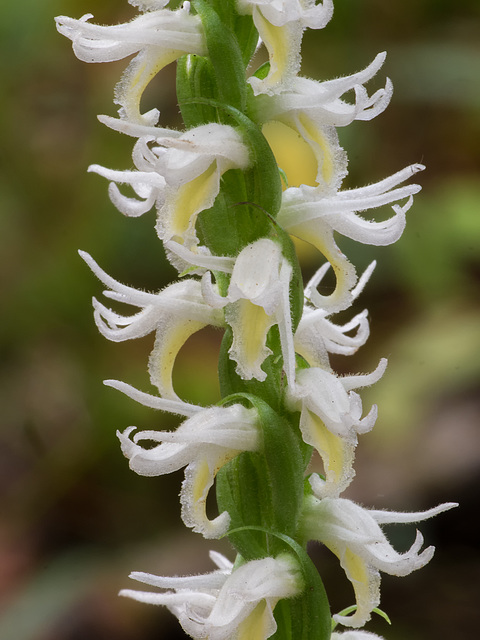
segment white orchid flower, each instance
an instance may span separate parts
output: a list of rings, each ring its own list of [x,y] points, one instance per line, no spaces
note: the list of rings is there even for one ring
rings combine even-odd
[[[318,495],[336,497],[349,485],[354,475],[353,467],[354,453],[357,442],[357,434],[363,434],[372,429],[377,417],[377,407],[374,405],[366,416],[362,418],[362,404],[359,395],[352,390],[371,385],[380,379],[386,368],[387,361],[383,358],[375,371],[366,375],[339,377],[329,371],[316,367],[298,370],[294,388],[288,388],[286,399],[290,409],[301,411],[300,424],[303,440],[317,450],[323,461],[325,480],[316,475],[312,476]]]
[[[289,289],[292,272],[292,267],[282,254],[281,247],[275,242],[267,238],[262,238],[246,246],[235,259],[227,295],[222,297],[213,286],[208,272],[202,279],[203,292],[205,299],[212,307],[225,308],[225,320],[233,329],[233,342],[229,352],[232,358],[237,364],[237,371],[242,378],[248,380],[253,378],[263,381],[267,375],[261,368],[262,363],[272,352],[266,345],[267,334],[272,326],[278,325],[286,375],[289,383],[293,384],[295,372],[295,357],[290,309]]]
[[[340,191],[332,195],[326,194],[316,188],[305,185],[298,188],[288,188],[283,195],[282,206],[278,216],[278,222],[291,234],[314,245],[326,258],[333,267],[337,281],[334,292],[328,296],[321,295],[316,291],[311,291],[310,300],[316,306],[325,309],[330,313],[347,308],[351,302],[350,290],[355,286],[357,279],[355,269],[338,247],[334,238],[334,231],[361,243],[383,246],[393,243],[402,235],[406,221],[405,214],[413,203],[413,195],[420,191],[421,187],[416,184],[398,186],[419,171],[424,170],[424,165],[414,164],[379,182],[362,188]],[[358,215],[359,212],[380,207],[388,204],[392,205],[395,215],[387,220],[380,222],[369,221]],[[405,205],[391,204],[407,198]]]
[[[249,151],[237,130],[227,125],[209,123],[192,129],[182,134],[164,130],[129,128],[129,134],[143,133],[136,144],[132,155],[137,171],[116,171],[97,165],[90,166],[89,170],[97,173],[110,180],[109,194],[112,201],[121,212],[129,216],[142,215],[156,203],[158,212],[157,232],[164,242],[174,240],[190,249],[198,244],[195,228],[196,219],[200,212],[212,206],[219,192],[221,176],[230,169],[246,169],[249,163]],[[140,199],[123,196],[116,183],[131,185]],[[110,125],[116,126],[112,119],[105,121]]]
[[[129,64],[116,88],[115,101],[120,107],[121,118],[142,124],[152,125],[158,121],[159,113],[156,109],[142,115],[140,111],[140,103],[142,95],[147,85],[160,70],[186,53],[206,55],[206,48],[202,25],[199,17],[189,13],[188,7],[173,11],[162,8],[167,2],[137,2],[136,5],[143,9],[161,7],[137,17],[125,24],[106,26],[95,25],[88,21],[94,16],[87,14],[78,20],[61,15],[56,18],[58,31],[72,41],[74,53],[81,60],[88,62],[107,62],[120,60],[137,52],[136,56]]]
[[[134,572],[129,577],[147,585],[164,589],[161,593],[121,590],[120,595],[132,598],[140,602],[166,606],[178,619],[185,632],[194,639],[225,640],[265,640],[275,633],[277,625],[272,612],[279,599],[294,597],[303,589],[301,573],[295,560],[286,554],[248,562],[235,569],[222,555],[212,552],[211,557],[219,569],[208,574],[183,577],[161,577],[146,573]]]
[[[457,506],[456,503],[445,503],[424,512],[405,513],[366,509],[347,499],[325,497],[319,500],[311,495],[307,500],[305,510],[304,531],[307,538],[317,540],[324,544],[339,558],[341,565],[352,584],[355,594],[357,608],[351,616],[334,615],[334,621],[352,627],[362,627],[370,618],[371,612],[380,604],[380,571],[397,576],[405,576],[427,564],[433,556],[434,548],[429,547],[420,552],[424,539],[418,530],[415,542],[409,550],[404,553],[398,553],[393,549],[379,525],[395,523],[415,523],[429,518]]]
[[[282,92],[271,95],[265,94],[259,94],[255,99],[256,118],[263,123],[273,120],[288,123],[295,114],[307,116],[318,125],[345,126],[356,120],[371,120],[386,109],[393,93],[393,87],[391,81],[387,78],[385,87],[377,91],[370,97],[363,85],[375,75],[384,63],[387,53],[382,52],[363,70],[351,75],[321,82],[297,76],[291,80]],[[340,97],[348,91],[354,91],[355,97],[353,104],[343,101]]]
[[[310,295],[317,293],[316,288],[331,264],[325,263],[318,271],[306,286],[305,293],[306,301],[303,310],[303,314],[294,336],[295,351],[303,357],[311,367],[319,367],[327,371],[331,370],[328,354],[352,355],[365,343],[369,335],[368,311],[364,310],[344,325],[337,325],[327,319],[330,314],[322,308],[316,308],[311,304]],[[359,296],[376,265],[375,260],[369,266],[359,280],[356,286],[349,294],[352,302]],[[354,329],[357,331],[354,335],[346,335]]]
[[[136,427],[130,427],[122,433],[117,432],[123,453],[129,460],[129,467],[141,476],[156,476],[168,474],[185,466],[185,479],[183,483],[180,498],[184,523],[207,538],[216,538],[226,533],[230,522],[229,514],[224,512],[211,521],[206,516],[206,502],[209,491],[220,468],[243,451],[255,451],[261,446],[256,411],[237,404],[227,407],[212,407],[201,410],[185,421],[174,432],[148,431],[141,431],[130,437]],[[161,443],[152,448],[145,448],[140,445],[142,441]]]
[[[131,316],[123,316],[105,306],[94,298],[93,301],[95,322],[99,330],[107,339],[117,342],[144,337],[155,330],[156,336],[155,345],[149,360],[149,371],[152,384],[157,387],[163,399],[180,400],[173,389],[172,378],[173,369],[178,352],[191,335],[208,325],[220,327],[225,325],[222,312],[209,306],[203,299],[200,282],[192,279],[186,279],[168,286],[164,290],[157,293],[144,292],[122,284],[107,275],[87,253],[79,252],[95,274],[109,289],[103,294],[112,299],[142,309]]]
[[[253,77],[249,80],[255,93],[263,92],[272,93],[279,90],[298,73],[301,61],[300,50],[303,33],[306,28],[321,29],[327,24],[333,13],[333,0],[323,0],[322,4],[312,0],[237,0],[238,9],[240,13],[251,14],[260,37],[268,51],[270,63],[270,69],[267,77],[263,80]]]

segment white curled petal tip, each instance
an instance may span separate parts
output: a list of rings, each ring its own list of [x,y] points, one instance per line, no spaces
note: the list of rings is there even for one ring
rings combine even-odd
[[[122,381],[114,380],[104,380],[103,384],[121,392],[137,402],[149,408],[160,410],[179,415],[190,417],[203,410],[203,407],[186,403],[182,401],[173,400],[151,395],[141,391]]]
[[[382,358],[374,371],[369,374],[348,376],[340,378],[341,383],[346,391],[369,386],[381,379],[386,370],[388,362],[387,358]]]
[[[227,297],[224,297],[219,294],[217,288],[213,285],[210,271],[204,274],[201,280],[201,287],[202,295],[206,303],[210,306],[215,309],[220,309],[224,307],[228,304],[229,300]]]
[[[373,272],[376,267],[376,262],[374,259],[370,264],[365,270],[359,279],[356,285],[351,291],[352,299],[355,300],[362,292],[365,286],[368,282]]]
[[[455,502],[447,502],[422,512],[395,512],[384,510],[376,510],[370,509],[369,513],[378,524],[407,523],[414,523],[422,521],[459,506],[459,504]]]
[[[391,100],[393,93],[393,85],[390,79],[386,78],[385,88],[377,90],[368,100],[367,103],[362,110],[360,110],[355,119],[363,121],[367,121],[371,120],[383,112],[388,106]]]
[[[230,572],[233,568],[233,563],[224,556],[218,552],[213,550],[209,550],[209,556],[213,563],[217,566],[220,571],[226,572]]]
[[[355,427],[356,432],[361,435],[370,432],[373,428],[375,424],[378,417],[378,409],[377,405],[373,405],[370,410],[368,414],[362,419],[358,420]]]
[[[173,240],[169,240],[164,243],[166,249],[167,249],[189,264],[214,271],[219,271],[227,273],[231,273],[233,269],[235,261],[234,257],[224,256],[215,256],[208,253],[195,253],[183,245]]]
[[[320,283],[327,272],[331,266],[330,262],[326,262],[320,267],[306,285],[304,293],[306,299],[309,300],[311,299]]]
[[[215,472],[205,460],[197,460],[188,465],[185,470],[185,478],[182,484],[180,496],[182,520],[186,526],[201,534],[208,539],[214,539],[223,536],[228,530],[231,519],[227,511],[223,512],[211,520],[206,515],[206,502],[209,491],[214,482]],[[222,466],[221,462],[218,466]]]
[[[134,218],[139,217],[150,210],[155,202],[155,194],[153,193],[143,200],[126,196],[121,193],[116,184],[112,182],[108,187],[108,193],[111,201],[116,208],[125,216]]]

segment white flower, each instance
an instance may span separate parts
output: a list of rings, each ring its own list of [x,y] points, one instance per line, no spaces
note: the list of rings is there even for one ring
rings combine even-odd
[[[414,513],[404,513],[385,511],[367,510],[347,499],[326,497],[319,500],[311,495],[307,500],[305,509],[304,532],[307,538],[317,540],[324,544],[338,557],[343,568],[354,589],[357,608],[351,616],[334,615],[334,620],[347,626],[360,627],[368,621],[372,611],[380,604],[380,571],[397,576],[404,576],[426,565],[433,556],[434,548],[429,547],[420,552],[424,539],[418,530],[415,542],[409,550],[404,553],[398,553],[393,549],[379,525],[394,523],[413,523],[430,518],[457,505],[453,503],[445,503],[424,512]]]
[[[259,431],[257,425],[257,411],[238,404],[227,407],[212,407],[201,410],[185,421],[174,432],[142,431],[129,438],[136,427],[130,427],[122,433],[117,432],[123,453],[129,460],[129,467],[141,476],[157,476],[167,474],[186,466],[180,497],[182,508],[182,518],[186,525],[208,538],[218,537],[226,533],[230,520],[229,514],[224,512],[211,521],[206,516],[206,502],[209,491],[220,468],[243,451],[256,451],[260,445]],[[140,445],[142,441],[161,443],[151,448],[145,448]]]
[[[275,633],[277,625],[273,615],[273,610],[279,599],[293,597],[300,593],[303,586],[300,571],[294,559],[286,554],[248,562],[236,569],[221,555],[212,553],[211,557],[220,569],[209,574],[184,577],[161,577],[146,573],[134,572],[130,577],[146,584],[167,590],[161,593],[143,592],[131,590],[122,590],[120,594],[141,602],[166,606],[178,619],[185,632],[194,639],[225,640],[265,640]]]
[[[347,308],[352,302],[350,290],[356,285],[357,279],[354,267],[340,250],[334,239],[334,231],[359,242],[380,246],[384,246],[395,242],[401,235],[405,226],[405,215],[413,201],[413,195],[422,189],[418,184],[397,187],[403,182],[419,171],[424,170],[424,165],[414,164],[379,182],[362,188],[340,191],[331,196],[316,188],[305,185],[298,188],[291,187],[284,192],[281,209],[278,216],[278,222],[291,234],[314,245],[326,258],[333,267],[337,281],[335,291],[329,296],[324,296],[312,290],[310,298],[314,305],[327,310],[331,313]],[[357,213],[396,202],[408,198],[404,205],[393,204],[394,216],[382,222],[367,221]]]
[[[181,9],[174,11],[161,8],[136,17],[129,23],[111,26],[102,26],[89,23],[92,14],[87,14],[78,20],[64,16],[56,17],[58,31],[73,41],[73,50],[79,59],[88,62],[106,62],[120,60],[136,52],[136,56],[129,64],[116,88],[116,103],[120,105],[120,114],[122,118],[143,124],[155,124],[160,113],[155,109],[145,114],[140,114],[140,100],[147,85],[162,68],[187,53],[206,55],[206,48],[202,25],[198,16],[190,15],[188,10]],[[167,2],[136,2],[143,8],[163,7]]]
[[[286,375],[290,385],[294,382],[295,359],[290,308],[289,290],[292,271],[291,265],[282,254],[281,247],[275,242],[266,238],[262,238],[245,247],[236,258],[226,297],[219,295],[212,285],[209,272],[202,280],[204,297],[211,306],[225,307],[225,320],[233,329],[233,342],[229,352],[232,358],[237,364],[237,371],[241,377],[248,380],[253,378],[263,381],[267,375],[260,367],[271,351],[266,345],[267,334],[272,326],[278,325]]]
[[[136,130],[142,135],[136,144],[132,155],[137,171],[116,171],[93,164],[89,169],[110,180],[109,194],[112,201],[121,212],[129,216],[142,215],[156,203],[158,212],[157,232],[164,243],[172,239],[191,248],[198,244],[195,228],[196,219],[200,212],[212,206],[219,192],[221,176],[230,169],[246,169],[249,163],[249,151],[236,129],[227,125],[209,123],[192,129],[182,134],[160,129],[157,135],[154,128]],[[131,185],[140,199],[127,197],[121,194],[115,183]],[[115,126],[115,121],[103,119],[109,124]],[[135,128],[130,127],[130,135],[134,135]]]
[[[325,196],[332,196],[337,192],[341,185],[343,179],[347,174],[347,157],[340,145],[337,132],[335,127],[315,120],[310,113],[301,111],[290,111],[281,116],[268,120],[262,125],[262,130],[274,153],[278,166],[284,171],[290,188],[305,185],[314,185],[317,193],[321,193]],[[284,195],[289,192],[288,188]]]
[[[171,285],[156,294],[137,290],[118,282],[106,274],[86,252],[79,252],[95,274],[109,289],[103,294],[112,299],[142,309],[131,316],[123,316],[108,308],[94,298],[93,301],[95,322],[99,330],[107,339],[117,342],[144,337],[155,330],[156,334],[155,345],[149,360],[149,371],[152,384],[157,387],[162,397],[167,399],[180,400],[172,387],[172,376],[175,360],[181,348],[191,335],[208,325],[220,327],[225,325],[222,312],[209,306],[203,299],[200,282],[190,279],[186,279]]]
[[[294,116],[307,117],[318,125],[345,126],[356,120],[371,120],[384,110],[390,101],[393,90],[391,81],[387,78],[385,88],[377,90],[370,98],[363,85],[375,75],[384,63],[387,53],[382,52],[363,70],[352,75],[321,82],[297,76],[289,82],[282,92],[271,95],[265,94],[260,94],[255,98],[256,119],[263,123],[272,120],[288,123],[294,121]],[[340,97],[347,92],[354,90],[355,98],[353,104],[344,101]]]
[[[316,3],[316,0],[237,0],[238,12],[252,14],[256,28],[269,53],[270,69],[267,77],[263,80],[253,77],[249,80],[255,93],[264,92],[272,93],[279,90],[298,73],[301,61],[300,54],[301,41],[305,28],[322,29],[329,21],[333,13],[333,0],[325,0],[321,3]]]
[[[306,302],[303,309],[303,314],[294,336],[295,349],[308,363],[312,367],[319,367],[326,370],[331,370],[328,354],[352,355],[365,343],[369,335],[368,311],[364,310],[344,325],[336,325],[327,319],[330,314],[326,310],[313,307],[310,302],[311,293],[316,293],[316,288],[330,266],[329,262],[325,263],[308,283],[305,292]],[[355,288],[349,293],[352,302],[361,292],[376,265],[375,260],[369,266],[359,280]],[[356,332],[353,336],[346,334],[356,328]]]
[[[337,378],[335,374],[317,367],[298,370],[295,387],[287,390],[287,401],[291,410],[301,410],[300,424],[303,440],[317,449],[323,461],[325,480],[314,474],[311,479],[317,494],[323,496],[338,496],[348,485],[354,476],[353,467],[354,452],[357,442],[357,434],[365,433],[373,428],[377,415],[377,409],[375,405],[363,419],[361,398],[352,389],[368,386],[379,380],[385,370],[387,361],[382,359],[376,370],[370,374]]]

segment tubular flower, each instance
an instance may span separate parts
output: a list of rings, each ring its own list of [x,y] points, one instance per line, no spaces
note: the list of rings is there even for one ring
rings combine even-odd
[[[338,377],[332,373],[316,367],[298,370],[295,388],[287,390],[287,400],[291,409],[301,411],[300,424],[303,440],[314,447],[320,455],[324,464],[325,481],[315,474],[312,480],[319,495],[336,497],[346,488],[353,478],[354,473],[352,468],[358,433],[365,433],[373,428],[377,415],[377,409],[374,405],[366,417],[361,418],[362,410],[361,399],[352,389],[371,385],[380,379],[386,369],[386,360],[383,359],[375,371],[365,376]]]
[[[457,506],[455,503],[445,503],[424,512],[413,513],[367,510],[347,499],[325,497],[320,500],[311,495],[305,506],[304,532],[307,538],[318,540],[324,544],[338,557],[343,568],[354,589],[357,607],[355,612],[349,616],[335,615],[333,620],[346,626],[359,627],[369,621],[372,610],[380,604],[380,571],[397,576],[404,576],[426,565],[433,556],[434,548],[428,547],[422,551],[423,538],[418,530],[414,544],[406,553],[398,553],[393,549],[379,525],[395,523],[415,523],[429,518]]]
[[[415,184],[399,187],[397,186],[419,171],[424,169],[423,165],[412,165],[381,181],[363,188],[340,191],[333,196],[326,196],[315,188],[304,185],[299,188],[290,188],[285,191],[278,220],[291,234],[312,244],[323,254],[333,267],[337,281],[335,291],[329,296],[324,296],[315,291],[311,292],[311,302],[316,306],[326,309],[331,313],[347,308],[352,302],[350,291],[357,283],[357,277],[353,266],[339,249],[334,238],[334,231],[361,243],[383,246],[393,243],[400,237],[405,226],[405,214],[413,203],[413,195],[422,188]],[[358,215],[358,212],[379,207],[390,203],[396,215],[381,222],[368,221]],[[407,198],[405,205],[391,204]]]
[[[198,16],[190,15],[188,10],[182,9],[175,11],[160,8],[139,16],[125,24],[110,26],[102,26],[89,23],[92,14],[87,14],[78,20],[64,16],[56,17],[58,31],[72,41],[74,53],[81,60],[88,62],[107,62],[120,60],[137,52],[136,56],[129,64],[116,88],[115,101],[120,107],[120,114],[122,118],[143,124],[156,124],[160,113],[155,109],[145,114],[140,114],[140,103],[143,92],[155,75],[164,67],[186,53],[201,55],[206,53],[202,24]],[[135,3],[145,10],[150,3]],[[163,7],[168,2],[158,2],[153,5]]]
[[[173,389],[172,378],[174,364],[179,351],[190,336],[207,325],[225,326],[221,311],[212,308],[203,300],[200,281],[189,279],[172,284],[162,291],[155,294],[137,290],[118,282],[106,274],[87,253],[79,252],[95,274],[110,289],[103,294],[112,299],[142,309],[132,316],[123,316],[108,308],[94,298],[93,301],[95,322],[101,333],[110,340],[117,342],[143,337],[154,331],[156,332],[155,346],[150,358],[149,368],[151,383],[157,387],[162,397],[175,400],[179,399]]]
[[[237,363],[237,371],[242,378],[249,380],[253,378],[261,381],[266,378],[266,374],[260,367],[271,351],[266,345],[267,334],[272,326],[278,324],[286,374],[289,382],[293,384],[295,358],[289,297],[289,290],[292,271],[291,265],[282,254],[281,247],[275,242],[265,237],[245,247],[236,258],[226,298],[220,295],[213,288],[209,274],[205,275],[203,281],[204,297],[212,307],[226,307],[225,320],[233,329],[233,341],[230,351],[231,358]]]
[[[261,38],[267,49],[269,56],[270,67],[267,77],[263,80],[253,77],[249,79],[255,93],[263,92],[272,93],[282,89],[299,71],[301,59],[300,50],[303,33],[307,27],[317,29],[323,28],[329,21],[333,13],[333,0],[324,0],[321,4],[316,4],[315,0],[260,0],[237,0],[237,4],[240,13],[252,14],[253,20]]]
[[[146,603],[166,606],[178,619],[185,632],[194,639],[225,640],[265,640],[274,634],[277,628],[277,624],[273,616],[273,610],[279,599],[294,597],[300,593],[303,587],[300,570],[293,558],[287,554],[250,561],[235,569],[221,554],[211,554],[212,559],[220,569],[204,575],[182,577],[160,577],[146,573],[134,572],[130,577],[143,583],[166,590],[161,593],[144,592],[131,590],[122,590],[119,594]]]
[[[259,431],[257,427],[257,412],[253,409],[247,409],[241,405],[237,404],[227,407],[211,407],[200,411],[184,422],[173,432],[141,431],[130,437],[135,428],[130,427],[122,433],[117,432],[123,453],[129,460],[130,468],[141,476],[155,476],[164,475],[185,467],[185,477],[180,496],[182,508],[182,517],[186,525],[208,538],[218,537],[226,533],[230,520],[229,514],[224,512],[213,520],[209,520],[206,515],[206,500],[216,474],[223,465],[243,451],[256,451],[260,446]],[[152,448],[144,448],[139,443],[143,441],[162,443]]]
[[[137,216],[147,212],[156,202],[158,213],[157,233],[164,242],[174,240],[191,248],[198,244],[195,228],[196,219],[200,212],[211,207],[220,189],[220,177],[230,169],[246,169],[249,163],[249,152],[239,133],[232,126],[210,123],[192,129],[178,136],[172,136],[169,131],[153,137],[154,129],[150,129],[150,135],[141,136],[135,146],[132,156],[138,171],[116,171],[92,164],[89,170],[97,173],[111,181],[109,191],[111,200],[120,211],[129,216]],[[130,184],[141,199],[128,198],[121,194],[115,183]]]

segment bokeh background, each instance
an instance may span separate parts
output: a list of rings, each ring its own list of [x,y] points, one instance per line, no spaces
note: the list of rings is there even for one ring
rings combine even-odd
[[[105,180],[85,172],[91,162],[122,169],[130,166],[131,141],[99,125],[96,113],[115,114],[111,93],[125,62],[91,66],[75,60],[69,42],[56,33],[52,17],[61,14],[77,17],[91,11],[98,23],[111,24],[135,15],[133,7],[117,0],[28,0],[3,4],[0,25],[1,76],[0,273],[2,292],[0,387],[1,414],[0,447],[0,639],[5,640],[145,640],[184,637],[169,612],[117,598],[119,588],[130,586],[127,575],[133,568],[166,575],[208,571],[207,543],[181,525],[177,496],[183,473],[163,478],[140,478],[128,470],[114,432],[133,424],[143,428],[170,428],[175,419],[141,407],[100,383],[111,376],[149,390],[146,365],[152,338],[116,345],[106,342],[94,329],[89,302],[102,288],[76,254],[78,247],[88,251],[117,279],[152,291],[161,288],[175,276],[153,231],[154,212],[138,220],[124,219],[108,200]],[[372,371],[381,356],[390,357],[386,377],[364,394],[365,406],[377,401],[381,413],[374,431],[361,439],[351,497],[369,506],[407,510],[423,509],[443,501],[460,501],[461,508],[420,525],[429,543],[437,545],[436,557],[425,569],[404,579],[383,577],[382,605],[394,621],[393,628],[378,618],[368,628],[391,640],[471,637],[480,629],[477,485],[480,479],[480,9],[478,0],[337,0],[334,18],[324,31],[305,35],[303,74],[323,80],[364,68],[379,50],[389,51],[385,68],[368,88],[380,87],[385,74],[393,78],[395,93],[389,110],[370,123],[355,123],[339,133],[351,159],[347,186],[360,186],[421,160],[429,169],[418,177],[424,187],[409,215],[407,230],[395,247],[375,248],[339,241],[361,271],[374,258],[380,264],[356,307],[370,310],[372,338],[355,357],[334,361],[338,372]],[[185,345],[174,374],[179,393],[192,402],[207,403],[218,399],[215,363],[220,334],[204,330]],[[311,550],[322,571],[334,611],[352,603],[350,588],[335,560],[315,545]],[[179,126],[173,65],[152,86],[144,102],[161,109],[164,124]],[[414,527],[398,526],[388,532],[398,549],[406,549],[414,538]],[[306,274],[318,267],[318,256],[304,255]],[[212,545],[229,554],[227,542]]]

